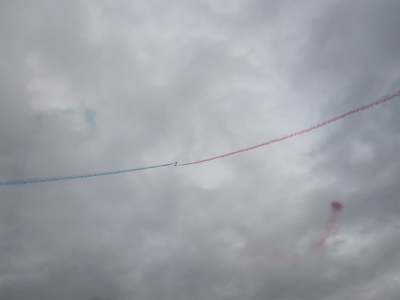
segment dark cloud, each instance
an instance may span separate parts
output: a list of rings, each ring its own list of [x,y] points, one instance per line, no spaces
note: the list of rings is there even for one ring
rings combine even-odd
[[[0,124],[0,180],[84,174],[203,159],[268,141],[311,126],[366,104],[399,89],[399,40],[397,36],[399,4],[395,1],[301,1],[179,1],[167,4],[162,1],[61,1],[8,1],[0,3],[0,85],[1,95]],[[399,292],[399,190],[397,182],[400,175],[398,117],[400,101],[396,99],[304,135],[249,152],[199,165],[163,168],[109,176],[18,186],[3,186],[0,190],[0,299],[222,299],[395,299]],[[328,231],[330,203],[333,199],[345,205],[332,232]],[[332,233],[321,248],[316,247],[317,238]]]

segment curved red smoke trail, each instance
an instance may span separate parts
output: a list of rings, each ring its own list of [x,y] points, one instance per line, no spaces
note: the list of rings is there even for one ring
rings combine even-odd
[[[218,156],[202,160],[186,163],[180,164],[175,165],[177,166],[182,166],[196,164],[222,158],[228,156],[247,151],[255,149],[260,147],[265,146],[285,140],[296,136],[301,135],[327,125],[334,122],[360,112],[371,108],[400,96],[400,90],[390,94],[389,94],[377,100],[376,101],[353,110],[323,122],[317,125],[299,131],[286,136],[269,141],[255,146],[244,149],[239,150]]]
[[[319,248],[323,247],[328,239],[332,236],[337,233],[337,220],[339,212],[342,210],[343,206],[344,205],[337,201],[332,201],[331,203],[331,207],[330,216],[328,220],[325,232],[321,235],[316,244],[317,248]]]

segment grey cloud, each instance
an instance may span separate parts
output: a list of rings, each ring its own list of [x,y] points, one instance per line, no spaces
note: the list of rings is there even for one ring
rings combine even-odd
[[[104,1],[93,3],[82,1],[15,1],[1,3],[0,50],[0,160],[1,180],[47,176],[72,175],[203,159],[274,139],[333,117],[399,89],[397,22],[396,13],[400,7],[395,1],[334,1],[293,3],[288,1],[181,1],[167,4],[162,1]],[[349,299],[396,299],[398,289],[399,165],[398,98],[390,102],[293,139],[201,165],[170,167],[111,176],[0,188],[0,299],[6,299],[223,299]],[[315,242],[326,230],[331,200],[341,201],[345,206],[336,223],[337,230],[322,248],[316,249]]]

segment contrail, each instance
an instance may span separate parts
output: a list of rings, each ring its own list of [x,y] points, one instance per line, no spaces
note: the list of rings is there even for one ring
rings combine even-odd
[[[311,127],[271,141],[251,147],[243,149],[222,155],[198,161],[183,164],[173,163],[140,168],[123,170],[109,172],[89,174],[72,176],[61,176],[26,179],[10,180],[4,181],[0,181],[0,186],[13,185],[17,185],[46,182],[66,180],[76,179],[109,175],[138,171],[149,169],[156,168],[173,165],[177,166],[181,166],[201,163],[217,159],[236,154],[242,152],[251,150],[260,147],[270,145],[270,144],[280,142],[298,135],[301,135],[319,128],[339,120],[347,117],[351,115],[371,108],[376,105],[381,104],[388,101],[400,96],[400,90],[385,96],[372,103],[353,110]]]
[[[45,177],[41,178],[27,179],[12,180],[4,181],[0,181],[0,186],[13,185],[17,185],[37,183],[66,180],[77,179],[92,177],[96,177],[100,176],[111,175],[130,172],[139,171],[147,169],[158,168],[172,165],[175,163],[171,163],[167,164],[153,166],[140,168],[115,171],[100,173],[87,174],[83,175],[67,176]]]
[[[398,91],[387,95],[372,103],[353,110],[346,113],[323,122],[319,124],[303,130],[293,133],[289,135],[260,144],[255,146],[244,149],[239,150],[222,155],[202,160],[198,161],[181,164],[176,165],[178,166],[182,166],[196,164],[205,162],[221,158],[243,152],[255,149],[256,148],[269,145],[273,143],[281,142],[282,141],[296,136],[301,135],[319,128],[339,120],[347,117],[351,115],[371,108],[376,105],[381,104],[388,101],[400,96],[400,90]]]

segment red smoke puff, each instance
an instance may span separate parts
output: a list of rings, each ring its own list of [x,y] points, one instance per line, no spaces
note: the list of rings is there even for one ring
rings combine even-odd
[[[331,201],[331,205],[332,211],[333,209],[336,213],[337,212],[341,211],[343,206],[340,202],[334,201],[332,203]]]

